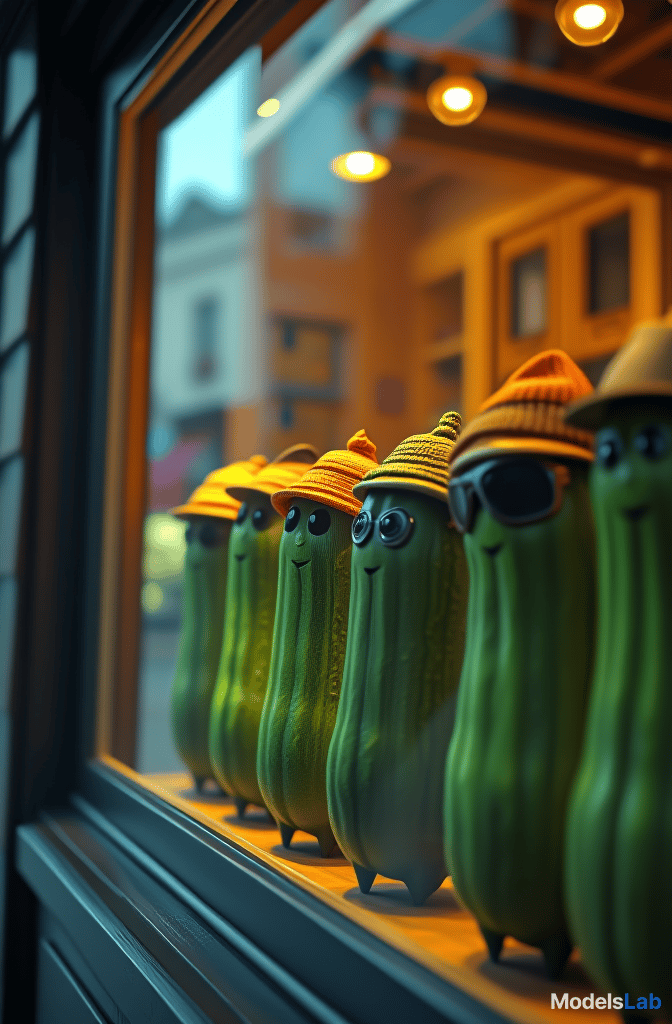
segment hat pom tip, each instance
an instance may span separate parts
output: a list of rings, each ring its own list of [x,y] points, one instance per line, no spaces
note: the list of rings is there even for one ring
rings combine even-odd
[[[377,461],[375,455],[377,448],[375,444],[368,437],[364,429],[360,429],[347,441],[347,449],[373,461]]]
[[[453,441],[457,441],[461,430],[462,422],[460,414],[455,411],[450,411],[442,414],[438,426],[431,432],[436,436],[444,436]]]

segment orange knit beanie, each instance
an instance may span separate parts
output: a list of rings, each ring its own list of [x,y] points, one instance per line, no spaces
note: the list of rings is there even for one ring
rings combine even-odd
[[[416,491],[443,501],[447,500],[447,492],[449,472],[449,457],[460,433],[461,419],[457,412],[447,412],[441,418],[436,428],[429,433],[414,435],[402,441],[381,464],[368,472],[361,482],[354,487],[355,495],[363,500],[369,490],[394,488]]]
[[[288,487],[301,478],[315,461],[318,455],[316,449],[310,445],[298,444],[285,450],[246,483],[227,486],[227,492],[231,497],[240,502],[253,501],[263,494],[270,496],[280,489]]]
[[[567,354],[560,350],[549,350],[532,357],[513,373],[499,389],[483,403],[478,413],[463,431],[450,456],[451,472],[455,475],[469,464],[490,457],[508,454],[535,454],[564,459],[568,458],[592,461],[592,434],[566,424],[563,415],[566,405],[592,392],[592,386],[581,370]]]
[[[288,489],[277,491],[272,497],[272,505],[281,515],[286,516],[294,498],[308,498],[356,517],[363,503],[354,497],[352,489],[370,469],[378,464],[375,457],[376,447],[368,438],[365,431],[361,429],[347,441],[347,450],[335,450],[327,452],[307,471],[298,484]]]
[[[241,503],[231,497],[226,490],[227,486],[247,484],[267,463],[267,459],[262,455],[252,455],[249,460],[235,462],[209,473],[203,482],[192,494],[186,503],[173,509],[172,514],[179,518],[187,519],[192,516],[208,516],[235,520]]]

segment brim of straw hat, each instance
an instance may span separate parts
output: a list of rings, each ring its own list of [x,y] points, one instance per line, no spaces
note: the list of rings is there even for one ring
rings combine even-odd
[[[468,465],[485,459],[504,455],[531,454],[563,459],[579,459],[585,462],[593,461],[593,453],[584,447],[555,439],[532,437],[503,437],[501,438],[484,438],[482,445],[476,444],[459,455],[451,465],[451,476],[455,476]]]
[[[422,494],[442,502],[447,501],[447,485],[442,487],[423,480],[418,480],[411,478],[405,478],[392,475],[388,476],[378,476],[373,480],[356,484],[352,491],[362,502],[370,490],[385,489],[407,490]]]
[[[642,398],[658,398],[672,400],[672,383],[658,382],[647,382],[637,385],[600,392],[599,388],[592,396],[572,404],[565,413],[565,422],[573,426],[596,432],[612,415],[617,415],[617,407]]]
[[[284,517],[288,512],[294,500],[298,498],[302,499],[313,500],[317,503],[339,510],[353,517],[357,515],[361,509],[362,502],[356,499],[352,493],[348,496],[315,483],[304,486],[299,486],[274,492],[271,499],[273,508]]]

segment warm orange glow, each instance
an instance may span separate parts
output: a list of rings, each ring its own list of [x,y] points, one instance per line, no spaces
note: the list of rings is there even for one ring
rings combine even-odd
[[[364,151],[355,151],[338,156],[331,162],[331,169],[336,175],[346,180],[363,182],[376,180],[386,175],[391,167],[390,161],[384,156]]]
[[[604,42],[614,34],[623,16],[624,11],[622,0],[602,0],[598,3],[586,3],[581,0],[558,0],[555,11],[556,20],[564,35],[574,43],[581,46],[593,46]]]
[[[470,76],[447,75],[430,84],[427,94],[428,105],[433,115],[444,124],[453,125],[467,124],[476,119],[482,111],[487,100],[487,93],[482,83],[477,79]]]

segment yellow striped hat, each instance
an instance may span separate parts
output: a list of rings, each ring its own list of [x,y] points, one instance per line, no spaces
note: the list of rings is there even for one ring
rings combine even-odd
[[[238,502],[245,502],[257,500],[260,494],[265,494],[270,498],[276,491],[289,487],[302,477],[318,458],[318,451],[311,445],[298,444],[290,447],[285,450],[247,482],[226,487],[228,494]]]
[[[243,485],[250,481],[267,463],[267,459],[262,455],[252,455],[249,460],[235,462],[208,474],[202,484],[197,487],[186,503],[173,509],[172,514],[181,519],[187,519],[192,516],[207,516],[235,520],[241,503],[228,494],[226,488],[231,485]]]

